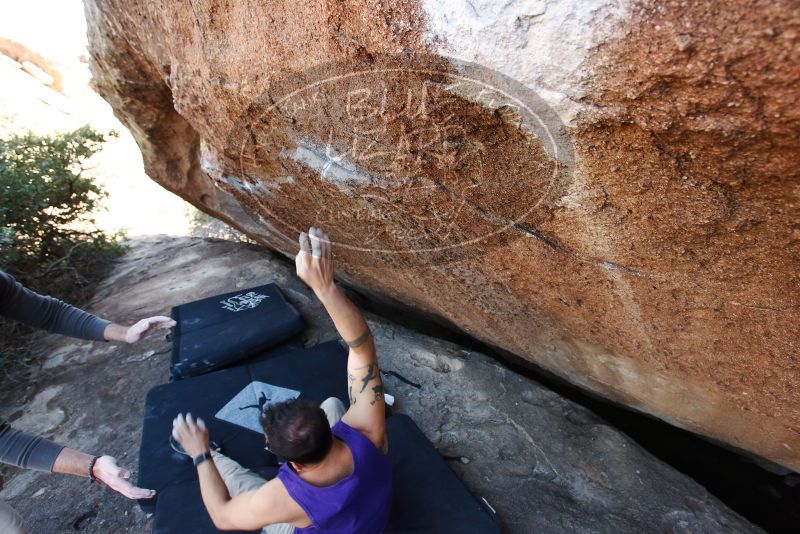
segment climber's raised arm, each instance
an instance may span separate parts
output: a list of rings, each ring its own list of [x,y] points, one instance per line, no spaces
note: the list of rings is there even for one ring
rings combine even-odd
[[[350,347],[347,368],[350,400],[351,406],[342,419],[345,423],[364,434],[380,449],[386,449],[384,391],[381,379],[374,342],[369,328],[362,313],[336,285],[333,278],[334,270],[330,239],[322,230],[312,227],[308,233],[301,233],[299,239],[300,250],[296,258],[297,275],[308,284],[325,307],[340,335]]]

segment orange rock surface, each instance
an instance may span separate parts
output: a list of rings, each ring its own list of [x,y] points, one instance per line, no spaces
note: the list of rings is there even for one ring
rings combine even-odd
[[[796,2],[626,2],[623,11],[602,0],[542,2],[539,11],[476,1],[472,11],[450,12],[423,0],[343,1],[211,0],[191,3],[85,0],[96,87],[138,140],[149,176],[163,186],[274,249],[293,256],[296,231],[317,223],[332,234],[343,279],[439,318],[593,392],[795,470],[800,470],[800,108],[800,10]],[[448,51],[482,67],[447,58]],[[469,24],[476,37],[457,37]],[[551,40],[563,34],[563,51]]]

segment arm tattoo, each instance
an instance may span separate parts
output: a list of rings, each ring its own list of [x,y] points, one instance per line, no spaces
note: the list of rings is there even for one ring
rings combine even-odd
[[[383,396],[384,390],[383,384],[378,384],[371,389],[374,393],[374,398],[371,402],[371,405],[374,405],[377,401],[382,400],[383,400]]]
[[[356,399],[353,393],[353,385],[355,378],[352,374],[348,373],[348,392],[350,403],[351,406],[355,404],[356,403]]]
[[[366,372],[364,376],[361,380],[362,380],[362,386],[359,394],[364,392],[369,382],[374,379],[379,377],[379,373],[378,373],[376,365],[374,363],[370,363]]]
[[[350,341],[346,341],[347,345],[351,348],[357,348],[365,343],[370,337],[371,333],[368,326],[364,333],[354,340]]]

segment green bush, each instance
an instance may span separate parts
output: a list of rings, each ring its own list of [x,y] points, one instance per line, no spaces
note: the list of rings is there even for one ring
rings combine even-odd
[[[87,125],[72,132],[49,135],[39,135],[31,133],[6,135],[0,139],[0,268],[38,292],[55,295],[70,302],[79,303],[85,299],[93,282],[108,272],[113,259],[123,251],[120,235],[109,235],[98,228],[93,217],[106,193],[85,174],[87,160],[100,149],[105,137]]]

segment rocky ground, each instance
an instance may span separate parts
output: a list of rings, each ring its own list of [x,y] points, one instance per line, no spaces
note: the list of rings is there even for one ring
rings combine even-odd
[[[385,379],[398,411],[411,415],[444,456],[460,458],[450,464],[469,487],[497,509],[505,532],[758,532],[692,480],[657,459],[588,410],[511,371],[485,355],[414,332],[370,314],[382,365],[423,386],[418,390],[390,376]],[[135,471],[145,392],[168,379],[169,343],[162,338],[148,339],[136,346],[119,346],[47,336],[41,341],[42,365],[32,382],[6,380],[1,391],[2,415],[12,419],[16,427],[41,433],[81,450],[114,455]],[[316,300],[292,272],[290,263],[256,246],[215,240],[164,237],[136,239],[109,278],[100,285],[90,310],[123,324],[151,314],[168,314],[172,305],[275,280],[307,319],[306,345],[335,338],[333,326]],[[25,516],[33,533],[89,532],[94,533],[137,533],[150,531],[150,520],[131,502],[102,488],[88,486],[85,480],[10,468],[3,471],[1,496]]]

